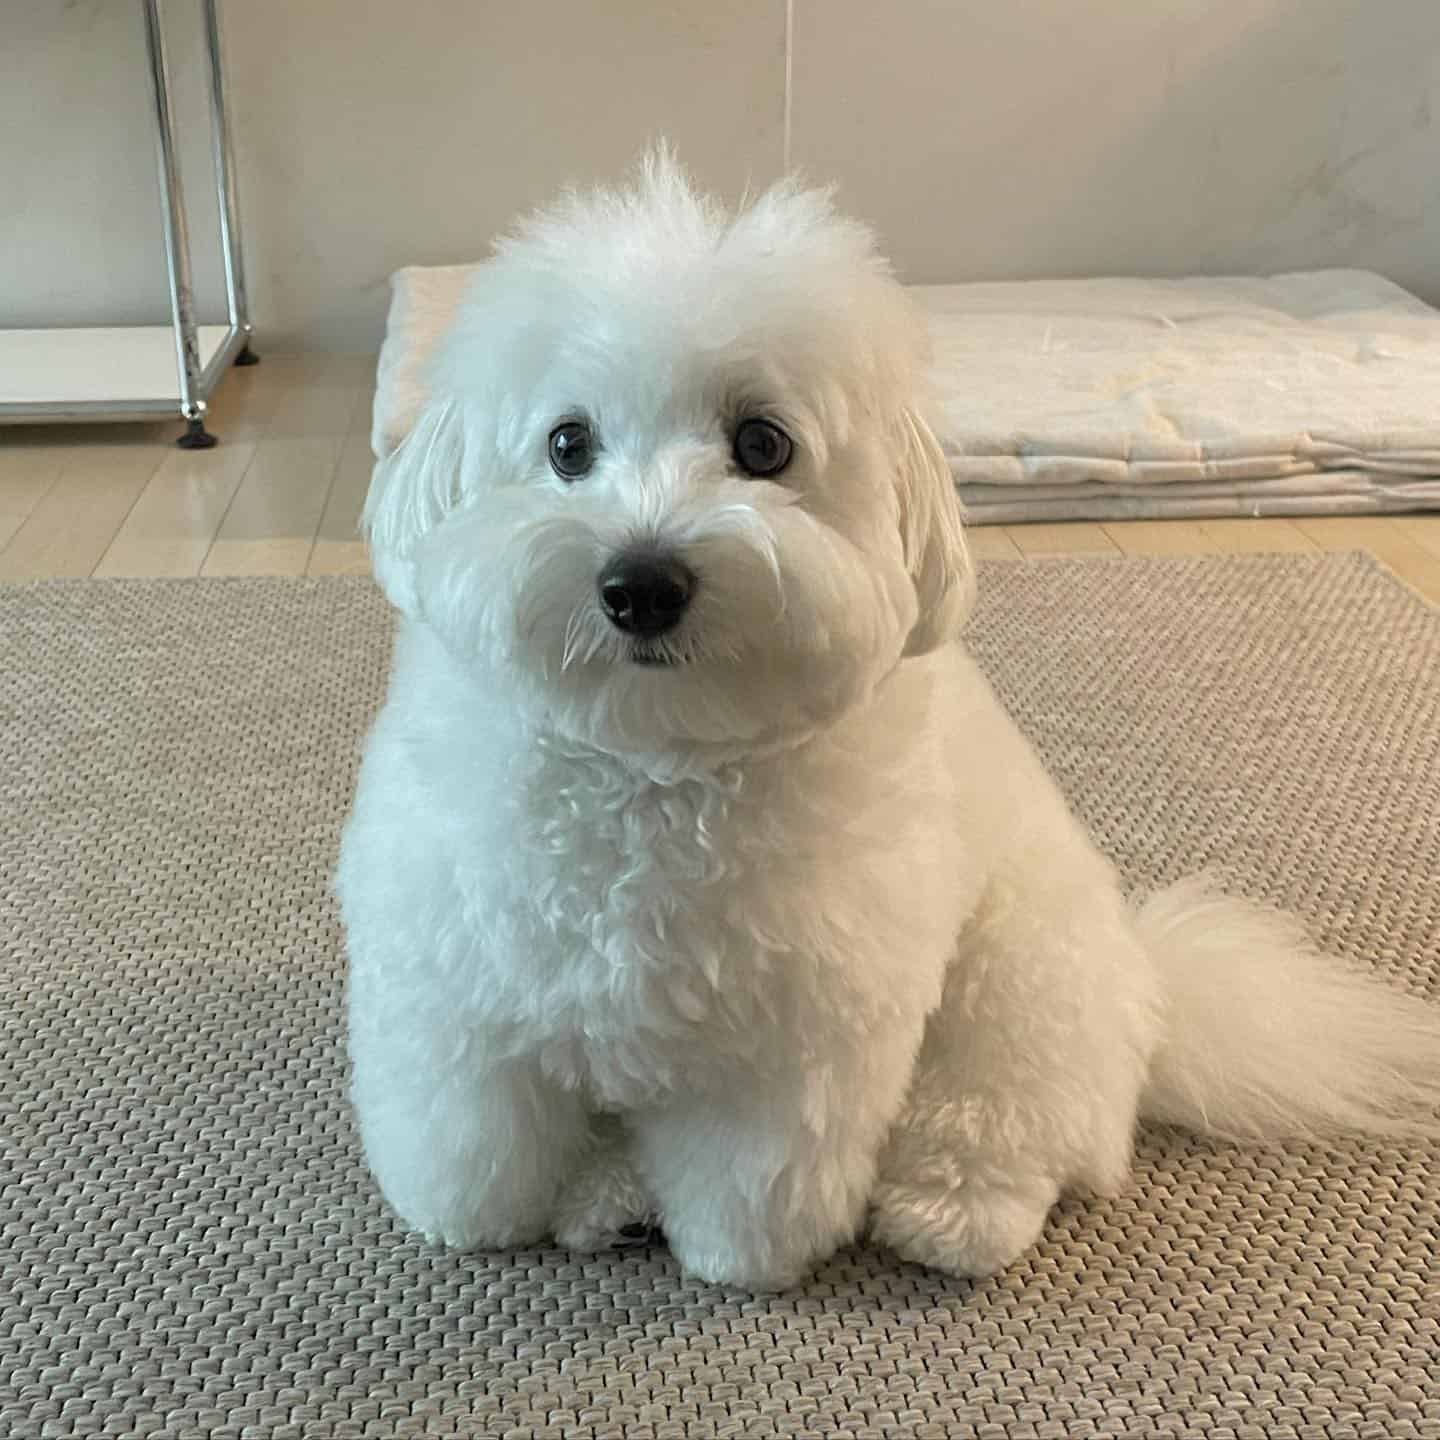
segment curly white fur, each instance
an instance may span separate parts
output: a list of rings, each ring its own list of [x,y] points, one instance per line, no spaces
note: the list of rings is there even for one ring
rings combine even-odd
[[[1440,1094],[1440,1028],[1426,1008],[1310,958],[1274,920],[1187,889],[1159,898],[1137,915],[957,638],[974,591],[950,473],[923,419],[924,333],[863,228],[836,215],[826,195],[785,183],[728,216],[659,154],[631,190],[572,196],[527,223],[481,272],[433,374],[434,401],[402,448],[378,469],[366,512],[378,576],[401,615],[391,692],[371,736],[338,875],[350,950],[354,1099],[371,1167],[396,1211],[431,1237],[459,1247],[508,1247],[548,1235],[592,1245],[654,1212],[684,1267],[705,1278],[759,1289],[791,1284],[863,1226],[909,1257],[972,1275],[1005,1266],[1032,1243],[1064,1186],[1112,1189],[1125,1180],[1138,1108],[1247,1135],[1383,1123],[1421,1126]],[[693,605],[660,647],[669,665],[643,665],[599,604],[596,575],[612,556],[639,540],[681,556],[700,578]],[[733,427],[759,414],[792,436],[795,459],[775,480],[747,479],[731,460]],[[594,471],[569,485],[546,462],[549,430],[582,414],[600,443]]]

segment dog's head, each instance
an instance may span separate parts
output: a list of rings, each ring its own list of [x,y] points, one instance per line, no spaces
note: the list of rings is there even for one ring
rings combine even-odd
[[[926,363],[924,330],[863,227],[836,215],[826,194],[781,183],[732,217],[697,192],[663,153],[647,162],[633,190],[575,195],[526,222],[480,271],[432,370],[432,402],[402,446],[378,467],[364,514],[379,577],[393,603],[436,633],[453,656],[514,691],[515,703],[563,734],[615,751],[664,753],[765,744],[822,727],[865,698],[902,659],[953,640],[973,600],[973,580],[949,468],[919,411]]]

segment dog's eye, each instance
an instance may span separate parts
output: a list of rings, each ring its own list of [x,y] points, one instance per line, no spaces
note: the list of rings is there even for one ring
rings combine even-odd
[[[753,417],[742,422],[736,430],[733,443],[734,460],[750,476],[767,477],[780,473],[791,460],[793,447],[789,436],[773,422]]]
[[[588,473],[594,462],[594,443],[589,425],[582,421],[566,421],[556,426],[549,434],[548,445],[550,463],[556,474],[566,481],[574,481]]]

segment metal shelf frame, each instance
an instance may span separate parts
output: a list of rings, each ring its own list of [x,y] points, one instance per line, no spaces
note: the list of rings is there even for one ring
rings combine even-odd
[[[160,0],[141,0],[153,101],[157,160],[177,384],[165,394],[135,394],[124,386],[131,371],[117,377],[113,393],[92,397],[0,399],[0,422],[139,419],[178,413],[187,427],[176,443],[185,448],[209,448],[217,439],[205,427],[207,399],[226,367],[256,363],[246,287],[223,62],[219,0],[202,0],[211,124],[211,148],[218,205],[220,245],[229,322],[217,347],[208,333],[203,355],[193,296],[190,245]],[[51,355],[66,331],[13,331],[0,334],[22,350],[28,337],[41,337]],[[113,327],[142,345],[158,333],[151,327]],[[77,346],[88,346],[96,331],[72,330]]]

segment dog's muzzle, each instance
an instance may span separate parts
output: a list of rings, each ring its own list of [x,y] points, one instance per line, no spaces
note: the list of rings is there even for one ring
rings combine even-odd
[[[695,591],[696,577],[691,570],[671,555],[651,550],[631,550],[619,554],[607,564],[600,574],[597,582],[601,604],[610,623],[623,632],[644,639],[654,638],[674,628],[680,621]]]

